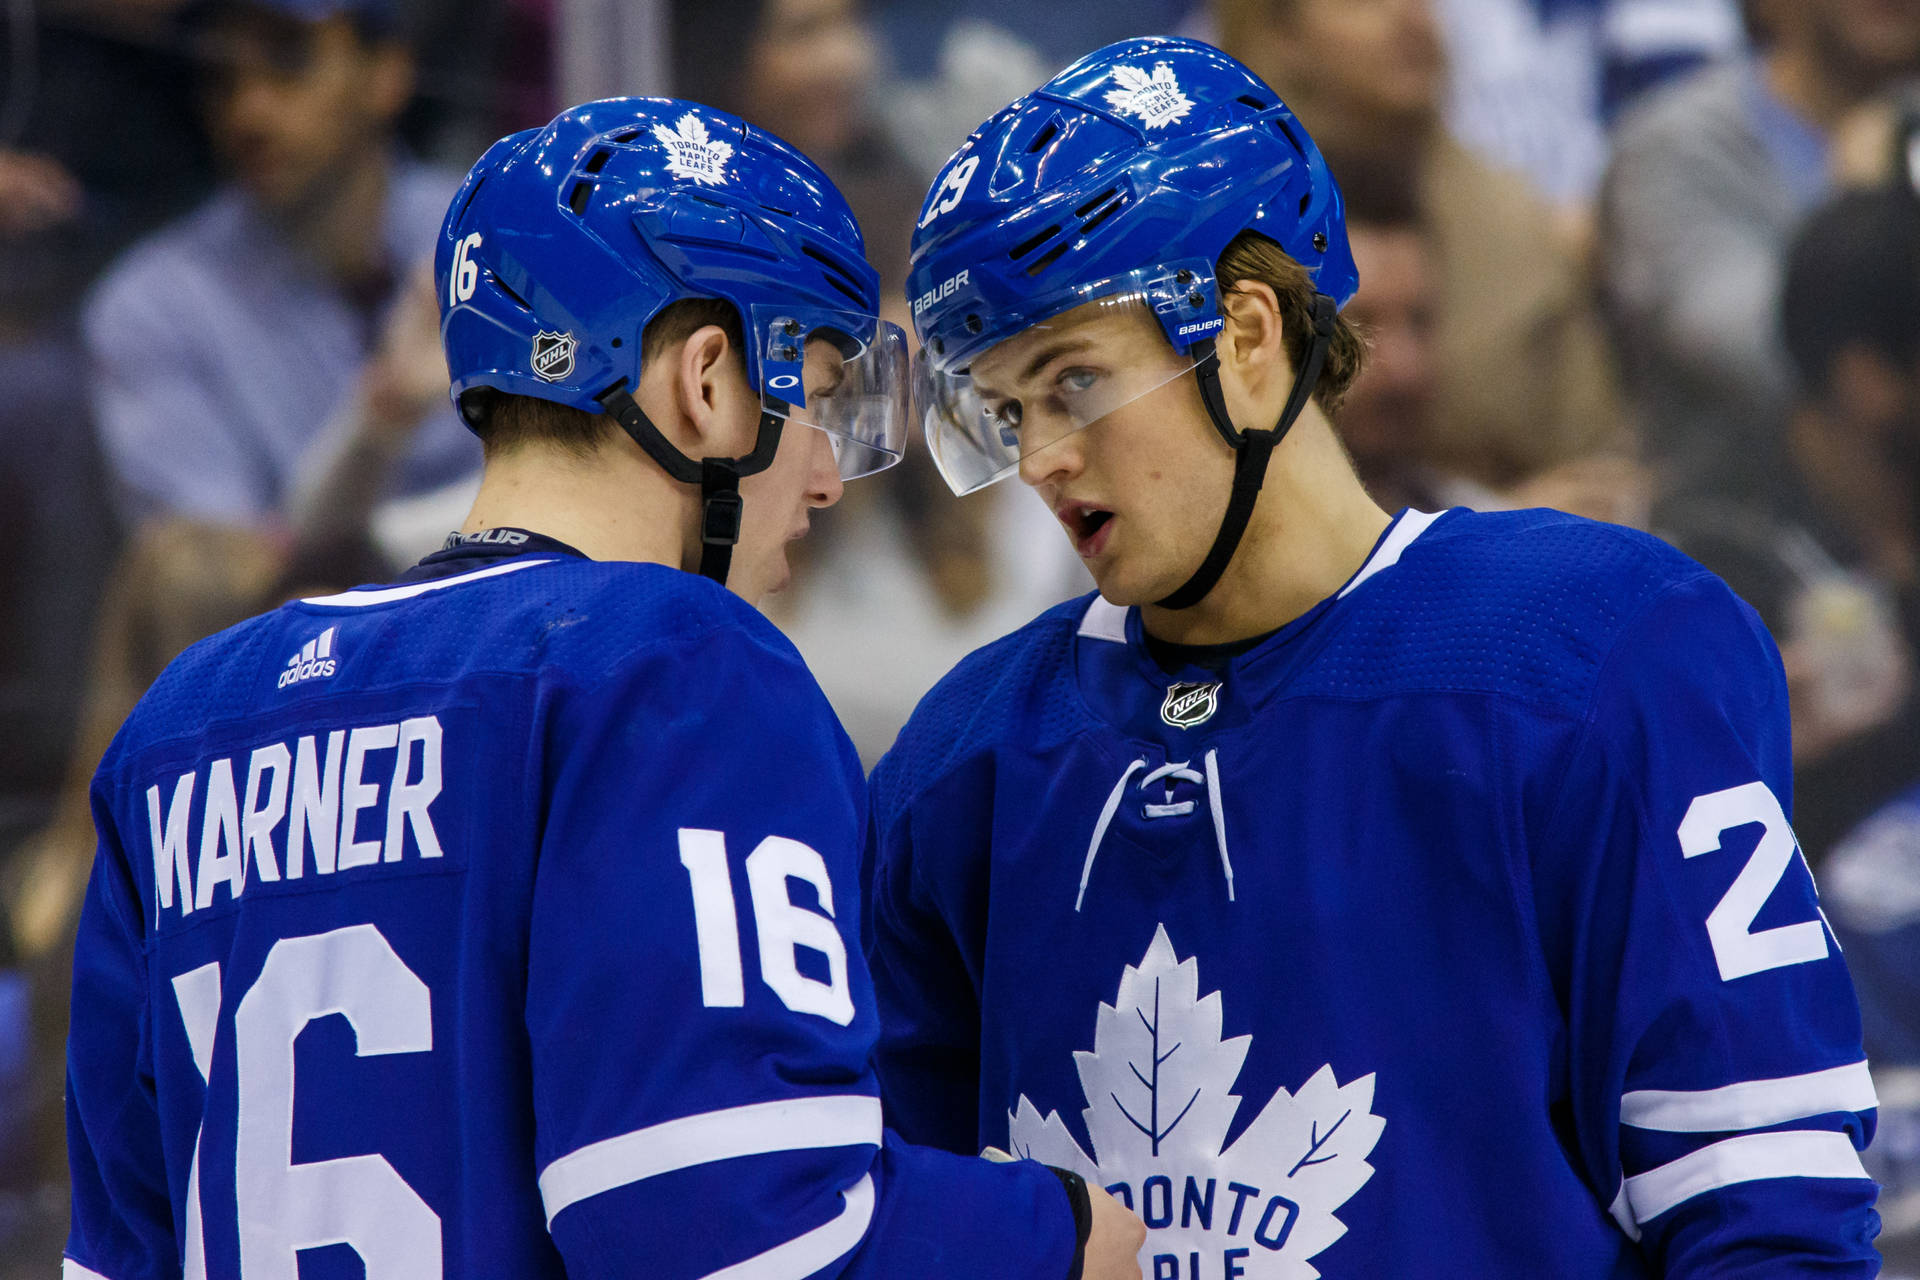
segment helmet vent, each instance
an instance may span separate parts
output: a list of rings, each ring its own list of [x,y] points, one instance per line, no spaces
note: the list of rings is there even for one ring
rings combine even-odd
[[[1125,199],[1111,201],[1099,212],[1082,223],[1080,232],[1083,237],[1092,231],[1118,211],[1126,204]]]
[[[607,162],[611,155],[611,151],[603,148],[594,152],[584,167],[585,172],[593,174],[599,173]]]
[[[490,278],[497,289],[509,300],[523,310],[531,312],[532,308],[528,302],[506,284],[502,278],[496,273],[490,273]]]
[[[1275,116],[1273,121],[1275,126],[1283,135],[1295,151],[1305,155],[1306,150],[1283,116]]]
[[[1257,97],[1249,95],[1241,95],[1236,101],[1251,108],[1256,111],[1265,111],[1269,105]]]
[[[1035,259],[1026,269],[1026,274],[1031,277],[1037,275],[1066,252],[1072,242],[1063,240],[1052,248]]]
[[[611,141],[617,144],[624,144],[629,143],[640,136],[640,130],[634,129],[624,131],[611,137]]]
[[[1009,257],[1016,260],[1027,256],[1060,232],[1061,228],[1058,224],[1052,225],[1012,248],[1009,253]]]
[[[1118,187],[1109,187],[1076,209],[1075,216],[1084,219],[1092,212],[1116,193]]]
[[[830,286],[863,308],[869,304],[852,283],[846,279],[845,274],[831,258],[811,246],[802,244],[802,252],[823,266],[823,277]]]
[[[575,184],[570,193],[568,204],[571,209],[576,215],[583,214],[587,208],[596,185],[594,182],[583,180]]]
[[[480,176],[475,182],[467,194],[465,202],[462,206],[459,215],[453,220],[453,224],[457,226],[464,217],[480,190],[491,176],[490,172]]]
[[[1042,150],[1059,132],[1059,125],[1057,119],[1050,119],[1032,139],[1025,150],[1029,154],[1034,154]]]

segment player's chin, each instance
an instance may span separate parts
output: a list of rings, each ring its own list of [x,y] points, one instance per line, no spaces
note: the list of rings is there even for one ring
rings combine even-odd
[[[1165,597],[1174,588],[1162,586],[1161,580],[1165,575],[1154,571],[1153,566],[1144,566],[1123,555],[1108,555],[1086,563],[1103,598],[1113,605],[1124,607],[1151,604]]]

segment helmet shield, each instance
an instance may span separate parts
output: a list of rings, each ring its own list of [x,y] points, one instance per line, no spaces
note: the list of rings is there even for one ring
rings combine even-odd
[[[752,341],[759,343],[762,403],[768,412],[828,434],[843,481],[878,472],[897,463],[904,452],[911,410],[910,365],[906,336],[900,327],[868,313],[789,308],[766,303],[752,308]]]
[[[1210,270],[1202,277],[1192,268],[1174,264],[1064,291],[1050,316],[966,359],[943,358],[931,348],[922,348],[914,368],[914,396],[929,449],[945,481],[956,494],[969,494],[1014,473],[1023,461],[1188,373],[1200,362],[1191,345],[1218,332],[1221,322],[1213,303]]]

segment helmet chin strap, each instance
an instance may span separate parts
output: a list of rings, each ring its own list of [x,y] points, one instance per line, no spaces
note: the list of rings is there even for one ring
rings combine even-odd
[[[1213,338],[1194,344],[1201,354],[1195,372],[1201,395],[1214,426],[1237,455],[1229,502],[1217,535],[1202,564],[1182,586],[1156,604],[1165,609],[1186,609],[1200,602],[1216,585],[1228,566],[1248,526],[1273,453],[1305,407],[1321,374],[1334,330],[1337,307],[1332,297],[1316,293],[1313,302],[1313,331],[1304,363],[1276,425],[1269,429],[1240,431],[1233,426],[1219,383],[1219,359]]]
[[[702,501],[700,575],[725,586],[730,568],[733,549],[739,539],[744,505],[738,490],[739,479],[763,471],[773,462],[785,419],[763,406],[753,452],[741,458],[707,457],[697,462],[679,451],[653,424],[628,391],[624,379],[595,398],[649,457],[676,481],[700,486]]]

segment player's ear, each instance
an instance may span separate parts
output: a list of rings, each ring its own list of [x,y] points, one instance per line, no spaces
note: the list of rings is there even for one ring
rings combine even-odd
[[[743,418],[750,426],[757,423],[757,415],[743,412],[743,402],[750,397],[740,358],[723,327],[708,324],[694,331],[681,346],[675,371],[674,392],[679,417],[689,426],[692,440],[680,443],[689,456],[741,456],[751,450],[750,430],[742,430]]]
[[[1275,289],[1261,280],[1245,280],[1221,292],[1220,301],[1225,323],[1216,345],[1224,378],[1230,386],[1237,385],[1252,402],[1259,403],[1267,399],[1276,381],[1286,382],[1284,375],[1290,371],[1279,301]],[[1284,395],[1288,388],[1283,386],[1279,394]]]

